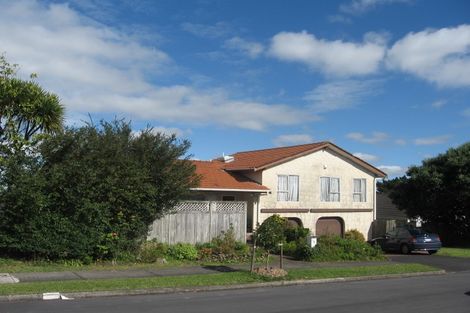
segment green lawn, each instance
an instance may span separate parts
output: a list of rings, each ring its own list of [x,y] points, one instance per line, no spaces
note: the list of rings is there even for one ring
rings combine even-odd
[[[287,277],[280,279],[271,279],[258,276],[246,271],[223,273],[167,277],[138,278],[122,279],[82,280],[41,282],[9,284],[0,285],[0,295],[27,294],[38,294],[46,292],[60,292],[65,293],[70,292],[93,291],[130,290],[164,288],[180,288],[242,284],[280,280],[318,279],[323,278],[352,277],[423,272],[433,271],[437,269],[428,266],[417,264],[392,264],[388,265],[355,267],[298,269],[291,269]]]
[[[148,263],[142,263],[118,262],[117,264],[113,264],[109,261],[103,262],[95,262],[91,264],[85,265],[75,261],[52,262],[44,261],[26,261],[4,258],[0,258],[0,273],[36,272],[49,272],[72,271],[108,270],[144,269],[149,268],[160,268],[180,266],[191,265],[195,265],[195,262],[186,262],[171,260],[166,264]]]
[[[470,248],[453,248],[443,247],[438,251],[437,255],[445,256],[458,257],[470,258]]]

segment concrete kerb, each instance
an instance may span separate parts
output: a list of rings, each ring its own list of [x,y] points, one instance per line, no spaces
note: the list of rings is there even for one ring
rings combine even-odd
[[[68,297],[74,299],[102,297],[109,297],[124,296],[143,295],[162,294],[177,293],[200,292],[231,290],[287,286],[316,284],[346,282],[372,280],[392,279],[424,276],[443,275],[447,273],[444,269],[438,271],[382,275],[368,276],[346,277],[306,280],[279,281],[258,283],[243,284],[216,286],[195,287],[185,288],[168,288],[148,289],[126,290],[102,291],[62,293]],[[5,302],[31,300],[42,300],[43,294],[27,294],[23,295],[16,295],[0,296],[0,302]]]

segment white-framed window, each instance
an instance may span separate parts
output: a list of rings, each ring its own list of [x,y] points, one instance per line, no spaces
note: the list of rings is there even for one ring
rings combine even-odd
[[[357,179],[353,179],[353,202],[366,202],[366,179],[358,178]]]
[[[340,180],[339,178],[331,177],[320,177],[320,187],[321,201],[328,202],[339,202],[340,200]]]
[[[299,201],[299,175],[278,175],[278,179],[277,198],[278,201]]]

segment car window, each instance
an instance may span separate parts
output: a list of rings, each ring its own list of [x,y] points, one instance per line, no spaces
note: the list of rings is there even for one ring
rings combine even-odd
[[[406,229],[399,229],[398,233],[398,237],[403,238],[409,237],[410,235],[409,231]]]
[[[411,229],[410,232],[411,234],[416,236],[417,235],[423,235],[427,233],[424,230],[416,228],[417,229]]]

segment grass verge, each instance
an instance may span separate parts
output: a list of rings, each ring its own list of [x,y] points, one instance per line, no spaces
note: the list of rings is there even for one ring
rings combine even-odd
[[[424,272],[434,271],[436,268],[418,264],[389,264],[391,265],[369,266],[356,267],[296,269],[289,270],[289,275],[281,279],[271,279],[252,274],[246,271],[213,274],[144,278],[116,279],[88,280],[56,281],[26,283],[8,284],[0,285],[0,295],[29,294],[37,294],[47,292],[60,292],[64,293],[71,292],[98,291],[127,290],[164,288],[183,288],[209,286],[215,286],[239,284],[247,284],[261,282],[284,280],[315,279],[345,277],[353,277]]]
[[[83,264],[73,261],[54,262],[42,261],[26,261],[4,258],[0,258],[0,273],[36,272],[51,272],[74,271],[95,271],[139,269],[150,269],[180,266],[185,266],[196,265],[196,262],[185,261],[169,260],[167,264],[153,263],[144,263],[122,262],[118,262],[117,264],[113,264],[109,261],[97,262],[90,264]]]
[[[453,248],[443,247],[438,251],[437,255],[446,256],[457,257],[470,258],[470,248]]]

